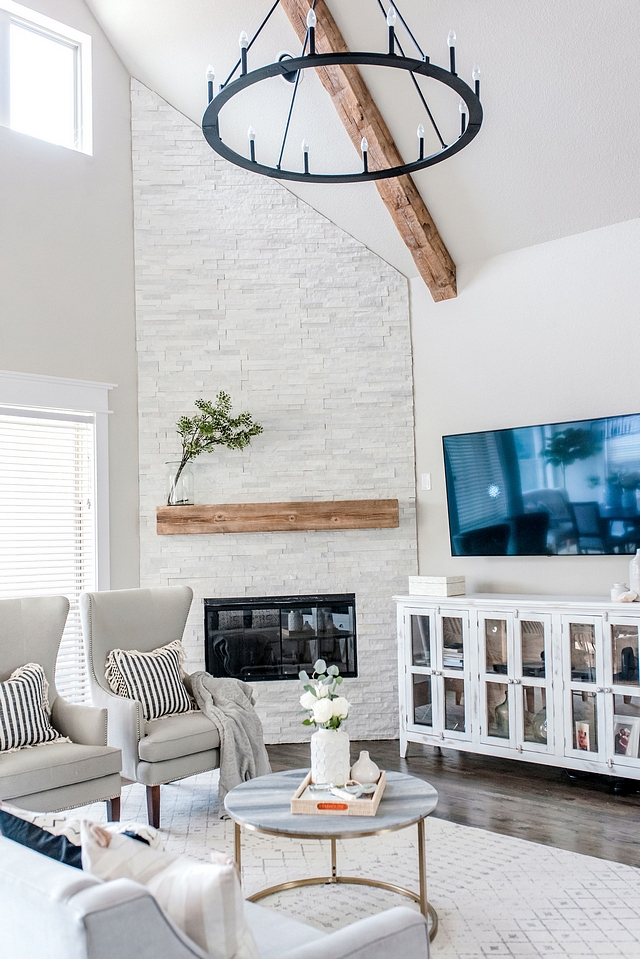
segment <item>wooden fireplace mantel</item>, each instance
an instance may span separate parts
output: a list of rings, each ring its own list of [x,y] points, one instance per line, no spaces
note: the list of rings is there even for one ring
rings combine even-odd
[[[305,531],[339,529],[344,530],[382,528],[397,528],[399,524],[399,508],[397,499],[341,501],[206,505],[168,506],[157,507],[157,534],[164,535],[207,534],[237,532],[263,532],[292,530]]]

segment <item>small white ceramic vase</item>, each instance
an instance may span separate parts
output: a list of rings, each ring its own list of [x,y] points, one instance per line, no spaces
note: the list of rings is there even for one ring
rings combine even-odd
[[[369,784],[377,782],[380,774],[379,767],[370,759],[369,752],[362,750],[360,754],[359,758],[351,769],[351,778],[362,784]]]
[[[337,786],[343,785],[348,781],[350,772],[350,742],[347,733],[341,730],[327,729],[319,727],[311,738],[311,770],[313,783],[330,783]]]

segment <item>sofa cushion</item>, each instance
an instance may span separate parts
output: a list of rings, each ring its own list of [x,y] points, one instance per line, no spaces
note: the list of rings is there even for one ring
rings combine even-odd
[[[48,697],[48,684],[43,667],[35,663],[29,663],[15,670],[5,682],[0,683],[0,751],[7,751],[26,746],[51,742],[64,738],[51,724]]]
[[[182,666],[185,656],[184,646],[179,639],[165,646],[145,653],[137,650],[113,649],[108,654],[105,666],[105,677],[111,689],[118,695],[141,702],[144,718],[151,721],[162,716],[190,712],[193,705],[182,680]]]
[[[279,959],[284,954],[308,943],[327,937],[327,933],[304,923],[291,918],[275,909],[269,908],[245,901],[244,910],[247,923],[259,943],[260,955],[261,959]]]
[[[144,726],[144,735],[139,744],[139,757],[144,762],[157,762],[173,759],[219,747],[220,741],[217,729],[203,713],[198,710],[197,712],[165,717],[155,720],[147,721]]]
[[[84,822],[82,826],[82,860],[84,869],[105,880],[130,878],[145,885],[170,918],[195,942],[214,959],[259,959],[259,953],[244,917],[242,891],[234,863],[224,854],[216,854],[217,862],[200,862],[184,856],[152,850],[121,835],[113,835],[92,823]]]
[[[9,800],[15,797],[26,796],[59,787],[101,778],[113,773],[119,773],[121,768],[121,751],[107,746],[83,745],[67,742],[45,744],[21,749],[15,752],[0,753],[0,798]]]

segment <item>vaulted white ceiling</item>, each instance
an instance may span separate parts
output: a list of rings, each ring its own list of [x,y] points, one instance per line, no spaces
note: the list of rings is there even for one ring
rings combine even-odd
[[[629,0],[398,0],[399,8],[433,63],[448,65],[447,33],[456,30],[458,71],[469,83],[474,62],[482,68],[483,129],[471,145],[458,155],[415,176],[416,182],[457,265],[640,216],[640,131],[638,122],[640,81],[640,2]],[[238,36],[243,29],[251,36],[272,4],[268,0],[86,0],[131,74],[199,124],[206,104],[205,67],[214,64],[217,84],[226,78],[238,58]],[[334,186],[286,183],[287,187],[410,277],[418,273],[373,184]],[[288,147],[291,166],[301,162],[300,141],[306,137],[315,169],[358,168],[358,158],[326,94],[312,71],[306,71]],[[265,155],[279,143],[292,86],[277,78],[241,96],[220,115],[224,138],[245,150],[247,125],[256,127],[258,149]],[[365,72],[371,91],[406,160],[415,156],[417,123],[424,122],[417,98],[406,78],[395,71],[376,69]],[[351,50],[386,49],[386,25],[376,0],[327,0]],[[299,54],[300,46],[285,14],[278,9],[251,55],[250,68],[270,61],[283,51]],[[458,121],[457,100],[429,91],[446,139],[455,137]],[[400,35],[408,52],[411,43]]]

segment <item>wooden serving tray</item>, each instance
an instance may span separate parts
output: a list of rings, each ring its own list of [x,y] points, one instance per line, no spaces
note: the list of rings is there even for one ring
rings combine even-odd
[[[311,772],[309,772],[291,799],[291,813],[296,814],[358,816],[375,816],[386,785],[386,773],[381,771],[375,792],[359,799],[353,799],[348,802],[333,796],[329,793],[312,793],[306,792],[311,782]]]

